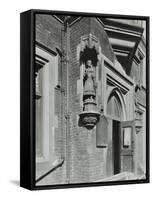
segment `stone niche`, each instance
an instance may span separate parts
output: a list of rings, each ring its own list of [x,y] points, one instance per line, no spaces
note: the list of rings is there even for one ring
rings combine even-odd
[[[98,56],[100,47],[99,46],[99,42],[97,38],[91,34],[84,36],[81,39],[80,52],[79,56],[80,62],[80,66],[83,66],[83,70],[82,83],[82,100],[81,98],[82,104],[82,111],[79,115],[82,126],[86,127],[88,129],[92,129],[96,125],[99,120],[100,114],[97,110],[97,100],[96,102],[97,94],[97,84],[96,77],[97,73],[96,73],[98,61]]]

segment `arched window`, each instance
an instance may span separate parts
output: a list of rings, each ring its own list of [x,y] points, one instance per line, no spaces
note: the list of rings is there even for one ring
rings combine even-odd
[[[116,92],[112,92],[112,93],[109,97],[107,104],[107,115],[108,115],[112,118],[117,120],[121,120],[123,116],[121,104],[118,94]]]

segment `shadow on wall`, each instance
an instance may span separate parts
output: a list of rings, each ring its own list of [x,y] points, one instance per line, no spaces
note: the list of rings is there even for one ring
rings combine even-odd
[[[17,186],[20,186],[20,181],[18,180],[9,180],[10,183]]]

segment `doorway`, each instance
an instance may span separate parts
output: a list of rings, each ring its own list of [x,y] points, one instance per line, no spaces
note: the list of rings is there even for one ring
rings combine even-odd
[[[120,152],[120,122],[115,120],[112,120],[113,124],[112,122],[112,136],[113,146],[112,144],[113,152],[113,166],[114,174],[116,174],[120,173],[121,169],[121,165]]]
[[[110,143],[108,149],[112,152],[110,157],[108,158],[112,159],[112,173],[113,175],[118,174],[122,172],[133,172],[134,168],[134,122],[132,121],[125,121],[126,119],[124,118],[123,111],[126,108],[123,108],[123,104],[122,104],[120,99],[121,99],[120,94],[117,93],[119,92],[113,91],[110,95],[108,99],[107,106],[107,115],[109,119],[108,121],[110,126],[109,131]]]
[[[113,169],[114,175],[123,172],[133,172],[134,170],[134,122],[132,121],[125,121],[123,122],[115,120],[112,120],[112,140],[113,146],[112,144],[113,158]]]

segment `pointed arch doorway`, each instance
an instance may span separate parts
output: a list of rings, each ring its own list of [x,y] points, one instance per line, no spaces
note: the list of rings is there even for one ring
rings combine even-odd
[[[126,105],[125,105],[123,97],[119,90],[115,88],[111,91],[107,101],[107,108],[106,112],[109,119],[109,128],[111,140],[111,147],[112,171],[112,175],[115,174],[113,175],[123,172],[133,172],[134,168],[134,164],[133,160],[134,156],[134,139],[133,135],[134,131],[134,126],[133,121],[127,121],[126,118]]]

